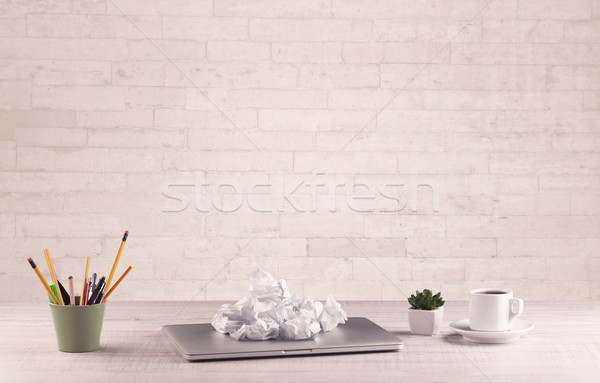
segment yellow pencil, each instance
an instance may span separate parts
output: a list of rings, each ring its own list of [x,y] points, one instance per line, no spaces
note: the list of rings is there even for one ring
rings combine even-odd
[[[108,290],[102,301],[103,302],[105,302],[107,299],[112,293],[116,288],[129,272],[132,268],[133,267],[129,266],[128,267],[125,271],[119,278],[115,283],[112,288]]]
[[[128,236],[128,231],[125,231],[124,235],[123,235],[121,244],[120,245],[114,261],[108,278],[104,289],[105,292],[108,292],[113,277],[121,255],[124,246]]]
[[[87,281],[88,275],[89,262],[90,258],[86,256],[85,268],[84,273],[82,290],[81,292],[79,305],[82,306],[84,305],[84,298],[86,290]]]
[[[44,252],[49,269],[52,280],[57,288],[58,294],[59,305],[64,305],[61,292],[60,289],[56,275],[53,267],[48,249],[44,249]]]
[[[58,304],[59,302],[54,293],[49,286],[47,282],[31,257],[30,258],[29,256],[28,261],[46,290],[52,300],[54,304]]]

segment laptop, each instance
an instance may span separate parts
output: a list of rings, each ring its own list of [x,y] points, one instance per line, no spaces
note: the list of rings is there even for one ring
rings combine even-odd
[[[198,361],[263,357],[277,357],[345,353],[385,351],[396,351],[403,347],[403,341],[366,318],[358,317],[352,317],[329,332],[321,332],[315,340],[294,340],[238,341],[228,335],[216,332],[210,323],[167,325],[163,327],[163,331],[184,358],[191,361]]]

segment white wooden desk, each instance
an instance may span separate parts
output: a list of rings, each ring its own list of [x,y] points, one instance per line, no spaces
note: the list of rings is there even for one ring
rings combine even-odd
[[[71,354],[57,351],[56,340],[48,306],[44,304],[2,304],[0,312],[0,382],[180,382],[184,381],[205,382],[223,381],[252,382],[490,382],[600,382],[600,303],[527,302],[523,318],[534,323],[535,329],[517,342],[503,345],[485,345],[468,343],[449,330],[447,323],[467,317],[467,302],[448,302],[445,307],[443,334],[435,337],[413,336],[408,332],[406,302],[341,302],[350,316],[366,316],[403,339],[406,347],[400,352],[206,362],[186,362],[173,348],[161,332],[162,325],[172,323],[209,322],[221,302],[193,302],[186,306],[184,302],[111,302],[107,306],[100,350],[91,353]]]

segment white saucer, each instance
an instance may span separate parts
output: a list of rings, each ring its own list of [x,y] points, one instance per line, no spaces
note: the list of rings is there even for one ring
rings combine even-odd
[[[513,320],[512,325],[512,329],[507,331],[488,332],[482,331],[475,331],[469,328],[469,319],[464,319],[462,320],[456,321],[449,324],[450,328],[455,332],[463,336],[465,340],[476,343],[497,343],[495,344],[513,342],[519,339],[521,335],[531,331],[534,327],[532,323],[524,320],[518,319]]]

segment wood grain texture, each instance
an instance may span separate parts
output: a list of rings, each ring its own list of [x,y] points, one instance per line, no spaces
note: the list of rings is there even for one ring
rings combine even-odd
[[[597,381],[600,377],[600,303],[581,302],[527,302],[523,318],[534,323],[535,329],[516,343],[501,345],[485,345],[468,343],[450,331],[447,323],[467,317],[468,307],[467,302],[447,302],[441,335],[434,337],[414,336],[409,333],[405,302],[344,302],[343,306],[350,316],[366,316],[403,339],[406,347],[399,352],[280,358],[191,363],[184,360],[161,333],[161,326],[171,323],[208,322],[221,302],[114,302],[109,302],[106,312],[100,350],[92,353],[71,354],[58,351],[49,308],[42,304],[4,304],[0,313],[0,375],[5,382],[78,382],[85,381],[112,382],[221,381],[238,382],[462,382],[534,382]]]

